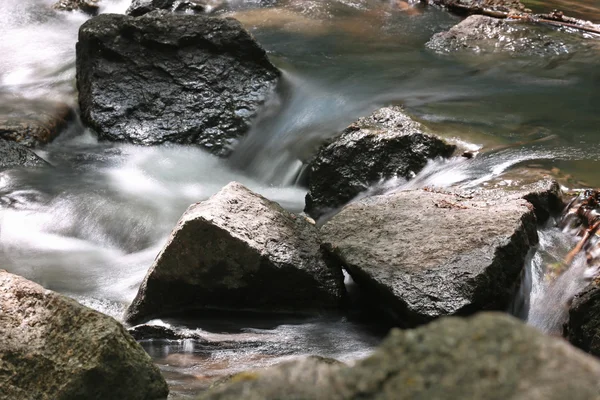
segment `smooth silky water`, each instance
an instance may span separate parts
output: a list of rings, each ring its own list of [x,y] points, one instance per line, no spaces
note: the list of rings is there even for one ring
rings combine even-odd
[[[433,160],[412,180],[393,179],[373,186],[368,194],[428,186],[514,186],[537,179],[542,173],[552,174],[568,187],[600,186],[599,165],[600,84],[600,40],[572,33],[587,44],[586,51],[567,53],[550,63],[535,57],[496,55],[439,55],[423,47],[432,35],[458,23],[459,18],[433,8],[396,6],[396,2],[375,0],[303,1],[286,0],[271,8],[259,8],[258,1],[232,1],[216,12],[238,18],[252,32],[284,74],[278,90],[229,160],[218,159],[196,147],[168,146],[146,147],[98,142],[93,134],[76,122],[53,143],[36,152],[55,167],[35,170],[14,169],[0,173],[0,267],[75,298],[87,305],[119,319],[180,215],[190,204],[205,199],[232,180],[239,181],[292,211],[299,212],[304,206],[303,163],[313,156],[319,144],[358,118],[388,103],[403,105],[409,113],[445,138],[478,153],[474,159]],[[369,354],[385,334],[386,327],[353,314],[314,319],[217,316],[152,321],[180,332],[196,332],[213,344],[207,345],[191,340],[155,340],[142,343],[167,375],[174,398],[195,393],[220,377],[249,368],[269,365],[301,355],[317,354],[350,362]],[[0,51],[0,103],[37,107],[29,100],[62,101],[76,105],[74,70],[77,29],[88,18],[80,13],[60,13],[49,9],[52,0],[1,0],[0,5]],[[564,304],[585,278],[585,271],[573,267],[555,286],[544,283],[545,264],[564,256],[576,240],[550,225],[540,230],[540,244],[527,266],[521,293],[512,311],[545,331],[556,333],[564,315]],[[103,0],[101,12],[125,12],[130,0]]]

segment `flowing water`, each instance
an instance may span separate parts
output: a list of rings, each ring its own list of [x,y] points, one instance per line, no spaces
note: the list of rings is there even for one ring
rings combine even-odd
[[[310,158],[321,141],[380,106],[398,103],[439,135],[480,153],[473,159],[433,160],[416,178],[408,182],[393,179],[371,190],[375,191],[431,185],[444,186],[516,185],[536,179],[542,173],[552,174],[567,186],[600,186],[599,166],[600,84],[600,41],[573,31],[572,36],[586,43],[585,51],[572,48],[551,62],[534,55],[440,55],[424,47],[431,36],[459,22],[459,18],[437,9],[378,0],[280,1],[231,1],[218,11],[238,18],[253,33],[285,75],[276,95],[228,161],[216,158],[195,147],[163,146],[150,148],[97,142],[93,134],[76,122],[54,142],[37,152],[56,168],[32,170],[9,170],[0,173],[0,266],[63,293],[119,319],[174,224],[188,205],[206,198],[234,179],[293,211],[302,211],[306,189],[302,185],[303,162]],[[152,322],[182,332],[192,331],[209,341],[209,345],[191,339],[147,341],[143,344],[167,375],[175,396],[185,396],[209,385],[217,377],[252,367],[267,365],[303,354],[318,354],[348,361],[368,355],[384,334],[386,328],[347,316],[308,320],[274,320],[233,316],[216,316],[192,320],[165,320]],[[78,28],[88,17],[80,13],[61,13],[49,9],[52,0],[1,0],[0,5],[0,104],[22,104],[36,112],[34,100],[61,101],[75,105],[74,64]],[[551,226],[540,230],[541,243],[529,264],[521,304],[515,312],[549,332],[556,332],[561,313],[543,305],[554,304],[559,310],[585,278],[582,269],[572,268],[569,278],[548,286],[543,277],[546,263],[564,256],[575,239]],[[130,0],[102,0],[101,12],[124,12]]]

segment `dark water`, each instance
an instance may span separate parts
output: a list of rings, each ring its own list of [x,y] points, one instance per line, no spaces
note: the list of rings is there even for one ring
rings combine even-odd
[[[248,136],[240,142],[231,160],[220,160],[193,147],[170,146],[147,148],[97,143],[92,133],[75,124],[54,143],[38,152],[57,168],[33,171],[11,170],[0,173],[0,266],[119,318],[178,218],[189,204],[206,198],[234,179],[297,212],[303,208],[305,189],[296,184],[303,162],[311,157],[319,143],[358,118],[383,105],[398,104],[443,137],[481,153],[473,160],[434,161],[412,182],[387,182],[388,187],[511,185],[531,181],[548,172],[569,187],[599,186],[600,127],[600,41],[574,32],[568,40],[585,43],[584,47],[574,46],[551,61],[537,56],[494,54],[440,55],[424,47],[433,34],[452,27],[460,19],[434,8],[397,6],[397,2],[374,0],[287,1],[271,2],[277,6],[259,8],[257,1],[232,1],[218,12],[240,18],[285,74],[277,95]],[[192,330],[213,343],[208,345],[190,340],[144,342],[145,347],[167,375],[176,396],[195,392],[219,377],[254,366],[261,366],[304,354],[319,354],[349,361],[367,355],[379,341],[383,333],[376,327],[341,316],[329,319],[261,322],[233,317],[187,321],[153,321],[182,331]],[[87,17],[78,13],[58,13],[49,9],[50,0],[2,0],[0,7],[0,100],[3,104],[32,100],[76,102],[74,87],[74,47],[78,27]],[[533,265],[542,265],[544,257],[560,257],[573,239],[548,227]],[[103,12],[124,12],[129,0],[103,0]],[[531,304],[546,290],[532,279]],[[559,305],[566,290],[551,297]],[[561,34],[544,30],[549,36]],[[540,269],[532,268],[533,277]]]

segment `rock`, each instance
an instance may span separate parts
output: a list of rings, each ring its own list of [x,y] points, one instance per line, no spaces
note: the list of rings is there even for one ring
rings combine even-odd
[[[429,159],[437,157],[449,157],[456,148],[433,136],[424,133],[420,124],[405,115],[400,107],[385,107],[366,117],[360,119],[344,130],[340,136],[331,143],[324,145],[309,166],[308,181],[309,190],[306,196],[305,212],[316,219],[328,211],[342,206],[374,183],[397,176],[408,178],[422,169]]]
[[[524,191],[482,190],[477,192],[441,191],[418,189],[367,198],[347,206],[322,227],[321,233],[324,246],[342,263],[357,284],[379,302],[393,322],[401,326],[415,326],[445,315],[465,315],[481,310],[493,309],[498,310],[506,309],[519,282],[525,259],[531,248],[537,244],[536,218],[532,205],[523,199]],[[547,197],[557,190],[555,186],[547,189]],[[529,194],[530,199],[537,195]],[[536,200],[539,205],[545,202]]]
[[[320,393],[326,385],[326,380],[333,376],[344,364],[336,360],[317,356],[310,356],[296,360],[282,363],[267,369],[242,372],[218,381],[212,386],[213,390],[197,399],[239,399],[243,398],[247,400],[283,399],[314,399],[323,398]]]
[[[472,15],[453,27],[448,31],[435,34],[425,46],[439,53],[461,53],[470,52],[476,54],[505,53],[515,57],[544,57],[550,59],[564,58],[568,59],[580,44],[581,38],[570,38],[548,28],[536,27],[517,21],[510,21],[479,15]]]
[[[81,26],[77,48],[77,77],[82,121],[96,130],[101,139],[147,145],[171,142],[186,144],[198,144],[218,155],[227,155],[235,141],[247,131],[253,118],[264,101],[271,94],[280,74],[268,59],[265,52],[237,21],[197,15],[175,14],[164,11],[156,11],[136,18],[122,15],[104,14],[88,21]]]
[[[529,400],[596,399],[600,390],[600,363],[559,339],[544,335],[538,331],[507,315],[486,313],[468,319],[446,318],[415,330],[393,330],[373,355],[351,367],[331,365],[315,360],[302,360],[276,366],[263,371],[256,371],[232,380],[205,393],[200,399],[222,400],[243,398],[248,400],[293,399],[337,400],[342,399],[403,399]]]
[[[28,168],[48,166],[49,164],[29,149],[17,143],[0,139],[0,170],[18,167],[24,167]]]
[[[434,4],[446,7],[450,10],[461,13],[479,13],[485,10],[489,12],[500,12],[504,13],[517,12],[530,12],[531,10],[527,9],[521,2],[520,0],[429,0]]]
[[[45,399],[61,400],[74,399],[155,399],[166,398],[169,388],[152,360],[118,322],[109,317],[81,305],[69,298],[48,290],[30,281],[0,270],[0,363],[0,386],[2,390],[2,398],[14,400]]]
[[[153,317],[195,310],[223,309],[227,310],[293,313],[314,313],[338,308],[344,294],[343,276],[340,267],[323,256],[316,227],[302,217],[289,213],[276,204],[254,193],[237,183],[231,183],[208,200],[191,206],[181,218],[165,246],[150,269],[126,315],[127,322],[134,323]]]
[[[176,12],[201,13],[207,11],[207,7],[211,1],[205,0],[133,0],[130,6],[126,11],[127,15],[136,16],[140,16],[156,10],[164,10]]]
[[[29,147],[37,147],[48,143],[54,140],[67,126],[75,117],[75,113],[71,107],[63,103],[34,101],[28,100],[10,98],[5,100],[0,106],[0,138],[17,142],[22,145]]]
[[[53,6],[53,8],[58,10],[65,11],[71,11],[80,10],[90,15],[97,15],[99,10],[99,0],[58,0]]]
[[[582,291],[576,295],[569,307],[568,320],[564,328],[564,336],[575,346],[600,358],[600,288],[597,282],[592,282]]]

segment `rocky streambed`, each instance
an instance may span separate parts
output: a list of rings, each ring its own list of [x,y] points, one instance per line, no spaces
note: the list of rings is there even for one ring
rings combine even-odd
[[[600,52],[596,24],[514,2],[334,0],[228,1],[10,1],[0,6],[7,59],[0,67],[0,317],[0,398],[21,399],[132,398],[199,398],[393,398],[588,399],[600,396],[597,244],[599,193],[574,190],[600,185],[594,170],[597,162],[597,68]]]

